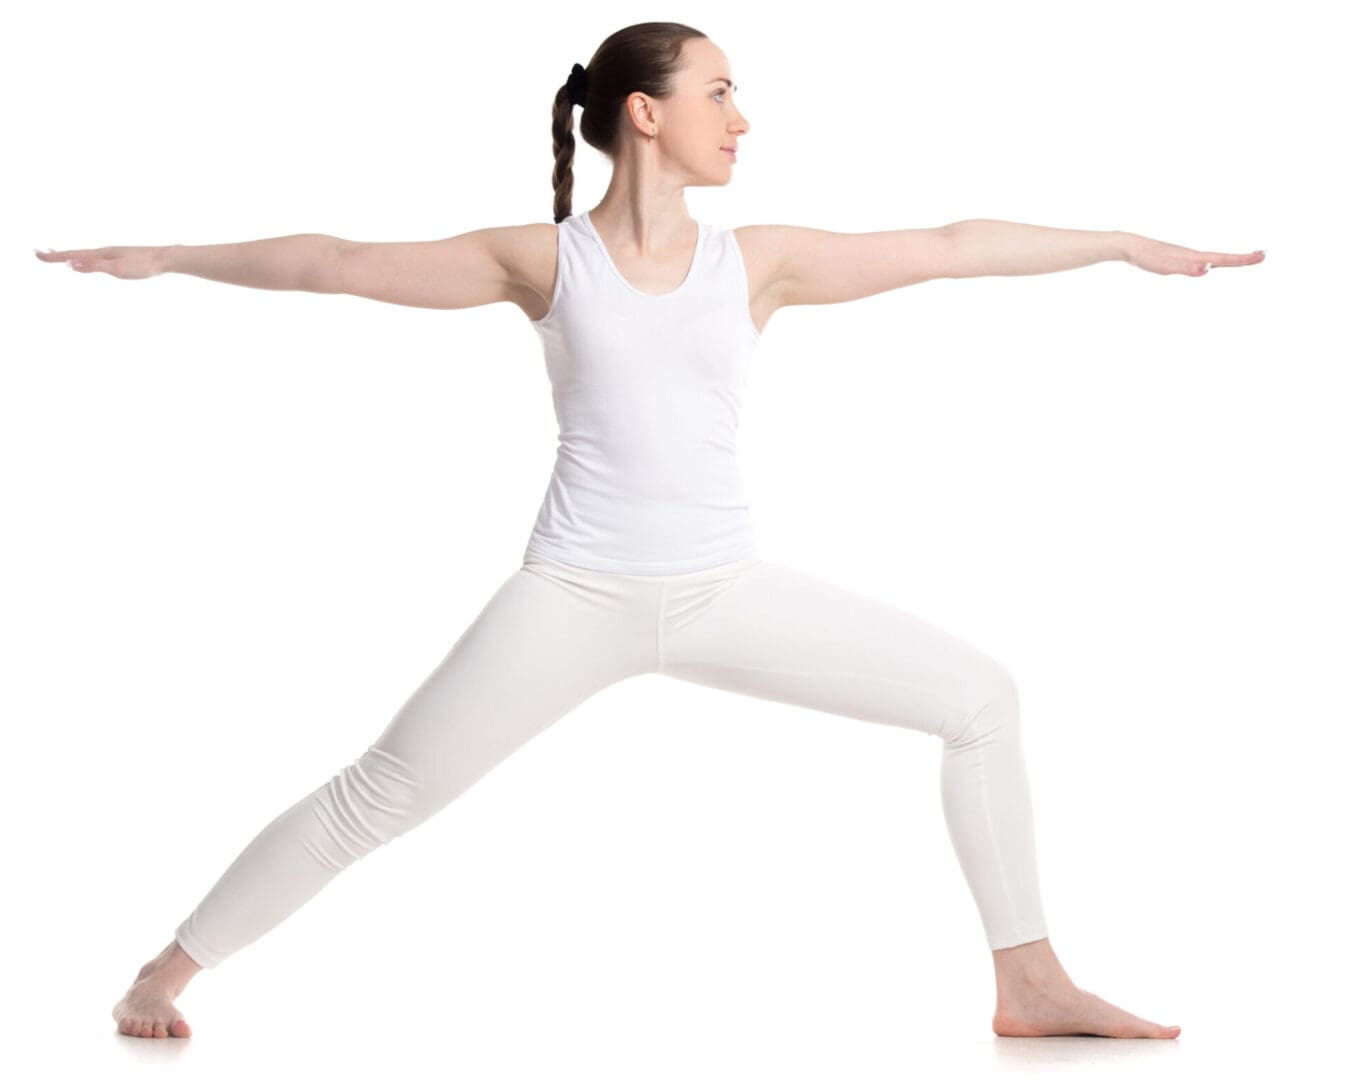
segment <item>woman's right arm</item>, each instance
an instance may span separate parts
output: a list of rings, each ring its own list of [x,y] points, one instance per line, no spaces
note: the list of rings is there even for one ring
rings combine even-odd
[[[520,297],[532,291],[523,283],[530,279],[530,260],[546,245],[548,225],[525,225],[481,229],[436,241],[380,243],[351,241],[322,234],[304,234],[222,245],[147,247],[115,247],[35,253],[46,262],[67,262],[79,272],[103,271],[120,278],[143,278],[162,273],[184,273],[220,282],[258,288],[346,294],[415,307],[457,309],[505,301],[520,302]]]
[[[343,241],[336,237],[320,234],[299,234],[268,239],[217,245],[175,245],[159,249],[161,272],[186,274],[224,283],[264,289],[327,292],[332,290],[326,287],[337,252]]]
[[[122,279],[142,279],[165,273],[182,273],[230,284],[277,290],[334,291],[328,287],[341,239],[320,234],[301,234],[253,241],[217,245],[125,246],[34,253],[45,262],[65,262],[80,273],[103,272]]]

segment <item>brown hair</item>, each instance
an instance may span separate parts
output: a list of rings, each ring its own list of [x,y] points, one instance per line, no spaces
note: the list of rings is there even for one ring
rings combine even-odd
[[[585,68],[585,90],[580,129],[583,140],[613,159],[629,93],[640,92],[658,99],[668,98],[674,91],[675,76],[679,68],[684,41],[708,36],[688,25],[672,22],[647,22],[628,26],[604,39]],[[554,98],[552,128],[555,163],[553,174],[555,224],[571,216],[572,170],[576,144],[573,132],[573,102],[565,83]]]

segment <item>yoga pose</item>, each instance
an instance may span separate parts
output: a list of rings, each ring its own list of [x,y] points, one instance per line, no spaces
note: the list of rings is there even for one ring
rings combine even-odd
[[[734,453],[738,409],[756,342],[773,312],[786,305],[839,303],[934,279],[1056,272],[1115,258],[1158,274],[1204,275],[1211,266],[1246,266],[1264,257],[1190,250],[1129,233],[1076,231],[977,219],[936,228],[845,234],[775,224],[716,229],[690,217],[683,189],[729,184],[748,122],[736,105],[731,63],[707,36],[680,23],[630,25],[605,40],[585,67],[576,64],[553,102],[554,222],[483,229],[428,243],[363,243],[310,234],[212,246],[118,247],[38,253],[41,259],[131,280],[174,271],[241,286],[360,296],[389,303],[450,310],[507,301],[519,306],[541,339],[560,432],[555,466],[520,564],[363,754],[279,815],[241,851],[112,1010],[120,1033],[151,1038],[192,1034],[174,1001],[201,967],[213,968],[288,918],[351,864],[431,818],[512,753],[603,688],[647,672],[931,735],[942,740],[940,791],[945,822],[992,954],[997,996],[992,1028],[1006,1037],[1072,1034],[1173,1039],[1180,1030],[1141,1019],[1074,985],[1050,946],[1038,881],[1030,788],[1022,747],[1017,689],[1009,672],[985,652],[911,613],[760,556]],[[574,108],[580,108],[580,135],[613,163],[604,199],[578,216],[571,211]]]

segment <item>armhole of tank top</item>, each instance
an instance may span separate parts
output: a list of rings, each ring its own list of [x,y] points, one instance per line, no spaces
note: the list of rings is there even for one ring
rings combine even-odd
[[[564,274],[563,243],[563,229],[570,216],[561,222],[557,224],[557,259],[554,289],[548,310],[543,317],[537,320],[530,320],[531,325],[540,328],[548,324],[557,308],[558,301],[561,294]]]
[[[748,276],[741,250],[733,229],[727,229],[726,234],[740,269],[740,277],[743,286],[741,290],[742,300],[740,305],[744,319],[754,337],[756,344],[760,339],[761,335],[755,326],[749,308],[749,289]]]

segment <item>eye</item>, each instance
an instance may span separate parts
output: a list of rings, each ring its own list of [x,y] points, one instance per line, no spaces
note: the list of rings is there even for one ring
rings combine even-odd
[[[726,93],[726,91],[724,88],[719,90],[714,93],[714,99],[718,95]]]

